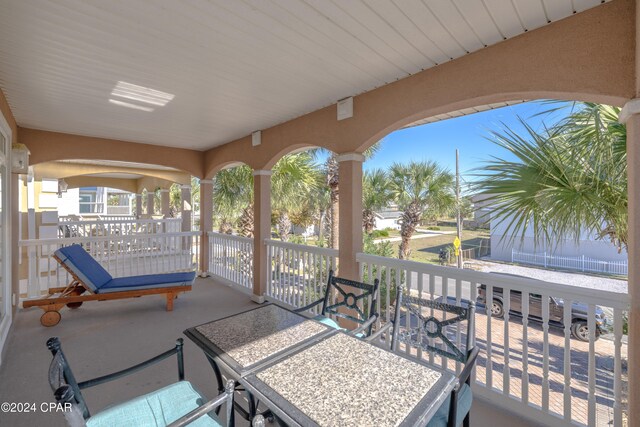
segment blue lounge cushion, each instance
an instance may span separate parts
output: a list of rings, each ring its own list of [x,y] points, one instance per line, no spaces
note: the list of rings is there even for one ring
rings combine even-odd
[[[98,289],[107,283],[112,280],[112,276],[79,244],[75,244],[58,249],[55,253],[58,258],[78,276],[80,280],[89,287],[91,291],[95,293]]]
[[[123,291],[128,291],[145,289],[171,287],[176,286],[184,286],[191,285],[195,279],[196,273],[193,271],[189,272],[184,272],[146,275],[115,278],[99,288],[98,293],[107,293]]]
[[[106,409],[92,416],[86,420],[87,427],[111,427],[115,426],[124,427],[141,427],[145,426],[154,427],[166,426],[200,406],[206,402],[202,395],[187,381],[180,381],[153,392]],[[200,427],[222,427],[222,424],[213,411],[197,419],[189,426]]]
[[[469,386],[465,383],[460,389],[458,393],[456,418],[458,425],[462,425],[464,419],[471,409],[472,401],[472,392]],[[451,399],[451,394],[440,407],[427,425],[427,427],[446,427],[449,415],[449,411]]]

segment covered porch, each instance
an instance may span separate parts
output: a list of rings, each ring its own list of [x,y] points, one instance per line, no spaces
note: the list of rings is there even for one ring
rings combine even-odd
[[[108,303],[93,304],[90,309],[73,311],[66,320],[63,331],[40,327],[38,309],[20,310],[8,344],[13,350],[3,361],[0,371],[0,376],[3,386],[0,390],[0,401],[49,402],[52,397],[45,373],[51,357],[44,344],[51,335],[59,336],[74,370],[79,378],[92,377],[121,369],[125,365],[146,359],[171,347],[186,328],[230,315],[256,305],[246,294],[214,279],[202,278],[196,280],[193,291],[180,296],[172,313],[163,312],[163,297],[128,300],[115,307]],[[152,391],[176,380],[175,361],[171,359],[122,381],[91,389],[86,392],[89,407],[94,413],[112,404]],[[207,396],[213,396],[218,393],[214,374],[202,351],[190,341],[185,339],[185,377]],[[472,409],[473,426],[511,425],[515,427],[536,425],[506,411],[498,410],[487,401],[477,399]],[[37,425],[66,426],[64,417],[39,412],[31,414],[2,414],[3,424],[19,427]]]
[[[153,8],[150,3],[125,12],[109,6],[62,1],[37,10],[8,0],[3,51],[9,52],[0,61],[0,130],[7,143],[2,195],[3,269],[0,339],[2,399],[51,401],[45,373],[49,358],[43,343],[51,334],[60,336],[71,358],[77,353],[79,374],[90,370],[80,362],[95,354],[105,372],[116,368],[121,355],[129,361],[164,349],[188,327],[270,300],[297,308],[318,292],[331,268],[352,280],[380,278],[388,289],[379,307],[384,319],[390,319],[391,289],[401,284],[419,296],[475,301],[483,284],[489,301],[495,292],[518,292],[525,298],[540,297],[540,322],[510,318],[507,298],[504,318],[492,318],[489,306],[477,311],[478,341],[483,351],[474,382],[473,425],[513,424],[572,425],[640,425],[640,266],[636,262],[640,253],[640,98],[639,9],[637,0],[539,2],[477,2],[431,10],[421,2],[411,2],[406,10],[392,3],[351,2],[348,10],[321,2],[291,2],[269,8],[260,3],[225,2],[182,10]],[[626,123],[629,196],[629,294],[625,294],[378,257],[363,253],[362,202],[362,166],[366,149],[392,131],[421,122],[442,120],[503,104],[534,99],[582,100],[623,107],[619,122]],[[159,165],[199,179],[199,225],[191,223],[191,189],[183,186],[181,229],[141,236],[111,235],[47,240],[27,237],[19,205],[24,164],[11,164],[27,147],[31,166],[63,161],[120,162]],[[52,330],[39,326],[39,310],[21,310],[21,299],[34,298],[66,281],[51,261],[52,248],[71,243],[83,243],[104,266],[120,275],[195,269],[207,278],[198,279],[194,292],[180,297],[173,313],[165,313],[156,298],[127,301],[120,305],[102,303],[63,313],[63,321]],[[316,248],[271,240],[271,169],[282,156],[316,146],[335,152],[340,180],[338,244],[333,248]],[[253,238],[213,233],[213,180],[218,171],[241,163],[253,169]],[[207,395],[215,395],[204,356],[190,343],[187,349],[187,373]],[[572,337],[572,302],[585,303],[589,335],[579,344]],[[143,388],[114,386],[102,394],[89,394],[98,409],[118,398],[139,394]],[[595,314],[602,306],[610,326],[606,337],[597,338]],[[11,416],[12,425],[63,422],[38,413],[38,419]],[[549,303],[564,300],[564,321],[552,322]],[[25,283],[21,265],[26,259],[38,266]],[[268,65],[268,73],[261,75],[246,58]],[[142,377],[143,387],[154,388],[156,376]],[[117,32],[122,27],[135,29],[125,36]],[[454,372],[460,367],[435,360]],[[13,153],[8,142],[24,145]],[[58,37],[50,46],[44,43],[50,35]],[[203,16],[221,25],[214,30]],[[186,27],[194,30],[182,38]]]

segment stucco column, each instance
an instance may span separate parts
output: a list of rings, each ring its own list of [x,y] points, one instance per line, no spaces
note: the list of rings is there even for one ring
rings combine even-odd
[[[363,250],[362,192],[362,165],[364,161],[364,155],[357,153],[347,153],[338,155],[340,184],[339,213],[339,260],[338,267],[340,276],[354,280],[359,280],[359,271],[355,255]]]
[[[626,123],[627,135],[628,210],[628,291],[630,302],[628,337],[628,383],[629,393],[628,397],[629,419],[629,426],[640,426],[640,263],[636,261],[640,260],[640,99],[634,99],[626,104],[619,116],[619,122]]]
[[[203,277],[207,275],[209,264],[209,245],[208,232],[212,231],[213,192],[213,180],[200,180],[200,229],[202,233],[200,240],[200,268]]]
[[[155,191],[152,191],[148,190],[147,193],[147,209],[146,214],[149,216],[153,215],[155,211],[154,200],[155,195]]]
[[[168,189],[160,189],[161,201],[161,213],[163,216],[163,218],[169,218],[170,214],[170,190]]]
[[[135,194],[136,207],[135,208],[135,215],[136,219],[140,219],[142,215],[142,194]]]
[[[191,215],[192,211],[191,188],[191,184],[181,185],[181,212],[182,224],[181,231],[186,232],[191,231]]]
[[[264,297],[267,287],[269,270],[265,240],[270,238],[271,222],[271,170],[256,170],[253,172],[254,178],[254,221],[253,290],[252,300],[259,303],[264,302]]]

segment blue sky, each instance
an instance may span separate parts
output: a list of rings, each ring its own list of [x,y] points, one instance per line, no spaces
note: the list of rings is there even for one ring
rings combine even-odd
[[[472,169],[482,166],[482,162],[494,156],[511,159],[508,152],[488,140],[491,132],[503,129],[505,125],[513,129],[522,130],[518,117],[525,119],[530,126],[537,130],[542,129],[544,121],[547,125],[555,122],[563,113],[559,112],[549,115],[535,115],[556,107],[539,101],[534,101],[506,107],[401,130],[395,131],[384,138],[380,149],[374,157],[365,162],[364,169],[387,168],[394,162],[406,163],[412,160],[433,160],[455,173],[455,148],[460,149],[460,170],[463,175],[472,173]],[[471,175],[466,180],[472,180]]]

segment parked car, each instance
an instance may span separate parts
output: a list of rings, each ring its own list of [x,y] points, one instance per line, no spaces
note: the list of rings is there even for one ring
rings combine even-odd
[[[588,305],[578,302],[573,302],[571,310],[571,333],[573,337],[581,341],[589,341],[588,318]],[[557,327],[564,328],[564,302],[561,298],[549,297],[549,325]],[[542,322],[542,296],[534,293],[529,293],[529,320]],[[504,302],[503,289],[499,287],[493,287],[493,301],[491,305],[491,313],[492,317],[502,318],[504,315]],[[519,291],[511,290],[510,295],[510,314],[522,317],[522,293]],[[607,322],[605,314],[601,307],[595,306],[596,340],[604,332]],[[486,284],[481,284],[478,289],[478,303],[486,304]]]

